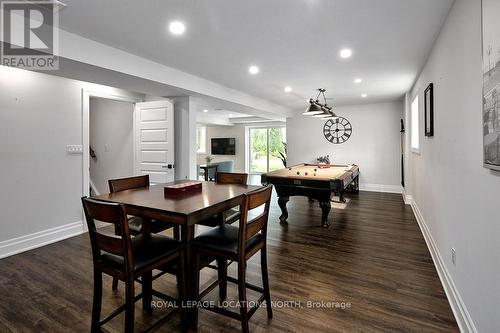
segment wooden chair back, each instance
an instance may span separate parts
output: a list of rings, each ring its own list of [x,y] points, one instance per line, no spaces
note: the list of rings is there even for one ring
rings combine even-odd
[[[237,173],[221,172],[217,172],[216,175],[216,183],[223,184],[239,184],[246,185],[247,183],[248,178],[248,174],[244,173]]]
[[[125,207],[123,204],[111,203],[106,202],[83,197],[82,200],[83,207],[87,222],[94,260],[94,264],[99,261],[102,251],[112,254],[124,257],[126,268],[132,263],[132,254],[131,243]],[[112,235],[103,233],[96,229],[95,220],[111,223],[121,230],[121,236]]]
[[[125,178],[115,179],[109,180],[108,182],[110,193],[112,193],[132,189],[146,187],[150,185],[149,175],[144,175],[140,176],[137,176]]]
[[[261,232],[265,239],[267,235],[267,228],[272,190],[273,186],[270,185],[243,195],[243,201],[240,207],[239,243],[240,251],[244,249],[245,242],[260,232]],[[263,210],[257,217],[252,217],[249,221],[249,212],[262,206],[263,206]]]

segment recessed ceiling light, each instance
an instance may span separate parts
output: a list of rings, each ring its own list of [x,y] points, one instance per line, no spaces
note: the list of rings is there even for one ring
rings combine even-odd
[[[340,57],[346,59],[351,57],[352,55],[352,50],[345,48],[340,51]]]
[[[228,117],[232,117],[233,115],[234,114],[229,114]]]
[[[288,93],[292,91],[292,88],[290,86],[286,86],[284,89],[284,91]]]
[[[254,65],[253,65],[251,66],[250,66],[248,70],[250,74],[251,74],[255,75],[259,73],[259,71],[260,71],[258,67]]]
[[[203,112],[206,113],[209,111],[206,109],[204,109]]]
[[[366,98],[367,96],[367,94],[362,94],[361,96],[362,98]]]
[[[358,84],[362,82],[362,79],[360,78],[356,78],[354,81],[354,83]]]
[[[184,33],[185,31],[185,24],[179,21],[172,21],[169,25],[169,29],[172,34],[176,35],[180,35]]]

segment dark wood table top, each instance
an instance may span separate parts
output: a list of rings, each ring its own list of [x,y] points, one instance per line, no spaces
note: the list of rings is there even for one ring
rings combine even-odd
[[[202,183],[202,191],[200,192],[176,196],[164,196],[164,184],[152,185],[148,187],[135,189],[100,195],[93,198],[101,200],[112,202],[122,203],[126,205],[129,212],[133,215],[137,208],[152,210],[170,214],[188,216],[207,210],[212,207],[227,203],[232,203],[244,194],[259,188],[261,186],[248,185],[218,184],[206,181]],[[179,184],[187,181],[176,181],[167,184]]]
[[[215,164],[207,164],[209,165],[205,164],[198,166],[203,169],[211,168],[215,168],[218,167],[218,164],[214,163]]]

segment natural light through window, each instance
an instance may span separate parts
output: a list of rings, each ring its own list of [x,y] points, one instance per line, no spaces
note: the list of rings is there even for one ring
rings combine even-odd
[[[196,141],[197,153],[206,153],[206,126],[197,126],[196,133]]]
[[[411,143],[412,151],[419,153],[419,111],[418,94],[414,99],[411,105]]]

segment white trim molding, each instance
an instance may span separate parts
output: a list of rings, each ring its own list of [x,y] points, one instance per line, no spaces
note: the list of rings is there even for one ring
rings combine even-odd
[[[412,197],[410,195],[406,194],[406,192],[404,188],[403,188],[401,193],[404,201],[405,205],[411,205]]]
[[[401,193],[404,191],[403,190],[402,186],[398,185],[392,185],[378,184],[360,183],[360,190],[363,191],[379,192],[388,193]]]
[[[37,232],[27,235],[18,237],[0,242],[0,259],[33,249],[43,246],[81,234],[84,232],[83,225],[83,220],[60,226]]]
[[[410,195],[406,195],[406,200],[410,203],[418,224],[420,228],[432,258],[452,310],[461,332],[468,333],[477,333],[478,331],[454,282],[444,262],[432,235],[414,198]]]

